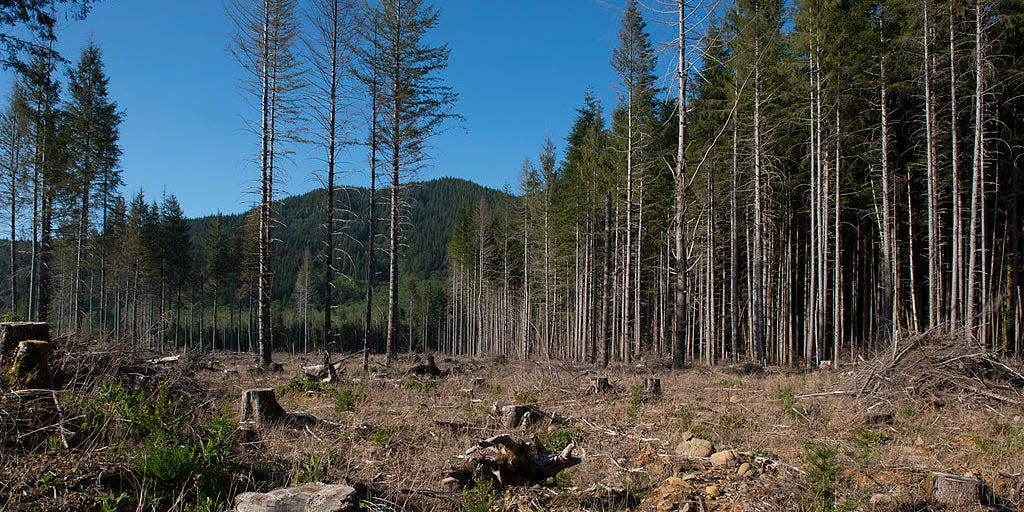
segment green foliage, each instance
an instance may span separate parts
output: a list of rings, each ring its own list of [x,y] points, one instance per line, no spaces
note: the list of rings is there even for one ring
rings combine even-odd
[[[315,482],[323,482],[327,473],[328,457],[322,454],[309,454],[307,457],[299,462],[295,479],[295,484],[299,484]]]
[[[335,413],[350,412],[354,412],[358,404],[365,400],[365,396],[360,392],[349,387],[343,387],[336,390],[332,393],[334,404]]]
[[[627,410],[627,416],[631,421],[636,422],[639,418],[643,404],[643,388],[639,385],[635,385],[631,387],[631,394],[629,406]]]
[[[677,430],[681,433],[688,431],[692,428],[692,415],[689,409],[685,406],[682,406],[676,411],[675,415],[677,422]]]
[[[864,428],[859,428],[854,433],[852,440],[854,446],[853,449],[847,452],[848,456],[862,467],[867,467],[877,462],[879,457],[878,448],[889,440],[888,436],[885,432]]]
[[[425,394],[429,393],[436,385],[436,383],[426,380],[422,380],[411,376],[402,380],[401,384],[403,388],[413,390]]]
[[[101,498],[100,509],[101,512],[120,512],[122,509],[122,504],[127,504],[131,502],[131,495],[127,492],[122,492],[116,496],[112,494],[105,495]]]
[[[318,380],[312,380],[308,378],[300,371],[285,383],[281,388],[281,393],[298,392],[311,392],[324,393],[327,389],[323,383]]]
[[[791,383],[780,387],[776,390],[775,397],[779,402],[782,409],[790,418],[795,420],[806,419],[807,411],[802,405],[797,403]]]
[[[474,478],[471,486],[463,490],[462,495],[463,512],[488,512],[494,505],[498,495],[494,482],[490,477],[478,475]]]
[[[373,444],[381,448],[386,447],[392,435],[390,430],[386,428],[379,428],[372,433],[369,437],[369,441]]]
[[[584,436],[582,432],[577,429],[561,429],[550,433],[541,434],[540,438],[545,449],[550,452],[560,452],[570,444],[574,443],[578,444],[583,440]]]
[[[805,444],[803,456],[807,478],[809,482],[813,498],[813,511],[829,511],[834,510],[837,494],[837,480],[841,470],[838,460],[839,451],[836,447],[826,443],[819,443],[810,441]]]
[[[555,487],[562,489],[568,488],[572,486],[572,473],[569,469],[565,469],[558,472],[553,478]]]

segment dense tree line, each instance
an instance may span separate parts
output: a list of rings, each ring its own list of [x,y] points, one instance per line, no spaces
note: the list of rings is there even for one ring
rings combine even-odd
[[[894,349],[907,334],[936,328],[965,334],[1004,354],[1020,355],[1024,336],[1024,241],[1022,168],[1022,5],[1015,1],[858,0],[853,2],[801,1],[789,9],[784,3],[738,0],[697,30],[685,26],[687,4],[675,1],[680,30],[677,87],[659,90],[655,76],[658,57],[637,3],[627,2],[611,64],[621,80],[619,101],[609,113],[588,93],[559,159],[551,141],[542,148],[538,163],[523,164],[522,203],[489,210],[485,205],[463,211],[450,244],[452,311],[441,348],[456,353],[498,353],[519,357],[544,356],[604,362],[668,356],[712,362],[740,357],[784,365],[850,359],[873,350]],[[676,331],[682,354],[672,350]]]

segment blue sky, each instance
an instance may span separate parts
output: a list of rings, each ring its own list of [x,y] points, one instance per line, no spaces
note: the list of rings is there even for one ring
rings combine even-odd
[[[233,27],[218,0],[138,1],[108,0],[97,3],[86,20],[64,23],[59,49],[72,62],[90,38],[101,47],[113,97],[126,116],[121,128],[122,168],[126,196],[141,188],[151,200],[166,192],[177,196],[188,216],[239,212],[251,206],[258,170],[251,162],[259,141],[243,127],[251,108],[239,85],[241,71],[227,50]],[[535,160],[546,137],[553,138],[561,154],[566,136],[588,86],[609,110],[616,101],[616,80],[608,61],[615,43],[624,0],[445,0],[436,2],[442,17],[433,37],[450,45],[451,55],[445,78],[460,95],[456,109],[466,120],[431,140],[429,165],[419,174],[418,180],[451,175],[496,188],[508,186],[515,192],[523,158]],[[278,188],[283,195],[300,194],[319,185],[312,173],[323,167],[315,153],[302,149],[286,167],[286,177]],[[366,184],[365,157],[357,148],[342,157],[343,183],[360,185]],[[658,13],[646,12],[650,29],[657,41],[671,39],[671,27],[656,21]],[[12,77],[5,72],[1,85],[6,96]]]

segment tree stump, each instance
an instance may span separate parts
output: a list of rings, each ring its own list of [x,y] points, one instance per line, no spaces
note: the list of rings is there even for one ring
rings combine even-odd
[[[924,488],[926,496],[937,503],[950,507],[978,507],[981,503],[981,496],[982,486],[981,481],[973,478],[937,472],[931,472],[924,481]]]
[[[610,388],[609,382],[607,377],[590,377],[588,390],[587,391],[588,394],[594,394],[607,392]]]
[[[485,378],[481,377],[474,377],[472,381],[472,384],[474,388],[482,387],[485,383]]]
[[[26,340],[19,343],[13,357],[11,367],[7,374],[8,384],[14,389],[42,389],[49,388],[50,378],[48,367],[48,362],[50,351],[50,345],[47,341],[37,340]]]
[[[658,378],[648,377],[644,379],[644,383],[643,394],[650,396],[660,396],[662,392],[661,387],[660,379]]]
[[[538,420],[540,415],[538,411],[527,405],[508,405],[500,407],[502,426],[509,429],[514,429],[522,427],[527,427]]]
[[[2,322],[0,325],[0,366],[6,367],[10,364],[10,360],[13,356],[21,341],[31,340],[50,341],[49,325],[44,322]]]
[[[257,425],[271,424],[282,420],[286,418],[287,414],[279,404],[276,399],[275,390],[272,388],[260,388],[243,391],[240,418],[240,422],[244,422],[250,419],[254,419]]]

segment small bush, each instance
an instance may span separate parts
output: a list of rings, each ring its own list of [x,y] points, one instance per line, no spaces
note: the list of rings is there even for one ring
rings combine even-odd
[[[797,403],[792,385],[788,384],[777,389],[775,398],[779,401],[784,412],[793,420],[805,419],[807,415],[806,409],[801,405]]]
[[[569,444],[578,443],[582,440],[582,432],[572,429],[562,429],[549,434],[547,434],[541,437],[544,448],[550,452],[559,452],[566,448]]]
[[[557,473],[554,477],[554,483],[555,487],[562,489],[568,488],[572,486],[572,474],[570,470],[566,469]]]
[[[473,481],[473,485],[462,492],[463,512],[486,512],[490,510],[497,496],[497,491],[495,488],[494,483],[490,478],[482,476],[476,476]]]
[[[349,412],[353,412],[356,410],[356,406],[365,399],[363,394],[348,387],[344,387],[337,390],[333,393],[334,407],[336,413]]]
[[[369,439],[371,443],[377,446],[382,448],[386,446],[390,439],[391,433],[387,428],[381,428],[376,430],[370,435]]]
[[[425,394],[429,393],[435,384],[430,381],[423,381],[413,377],[409,377],[402,380],[401,383],[402,387]]]
[[[840,467],[837,459],[839,452],[837,448],[829,444],[810,441],[805,445],[803,455],[807,477],[809,481],[814,501],[812,510],[821,511],[829,511],[834,510],[836,502],[837,484],[837,479],[840,473]]]
[[[326,466],[325,455],[320,455],[310,454],[303,460],[299,462],[295,482],[297,484],[301,484],[315,482],[323,482],[326,476],[327,471]]]
[[[311,380],[302,373],[299,373],[294,376],[282,386],[281,391],[282,394],[289,392],[316,392],[321,393],[326,392],[326,388],[323,383],[317,380]]]

